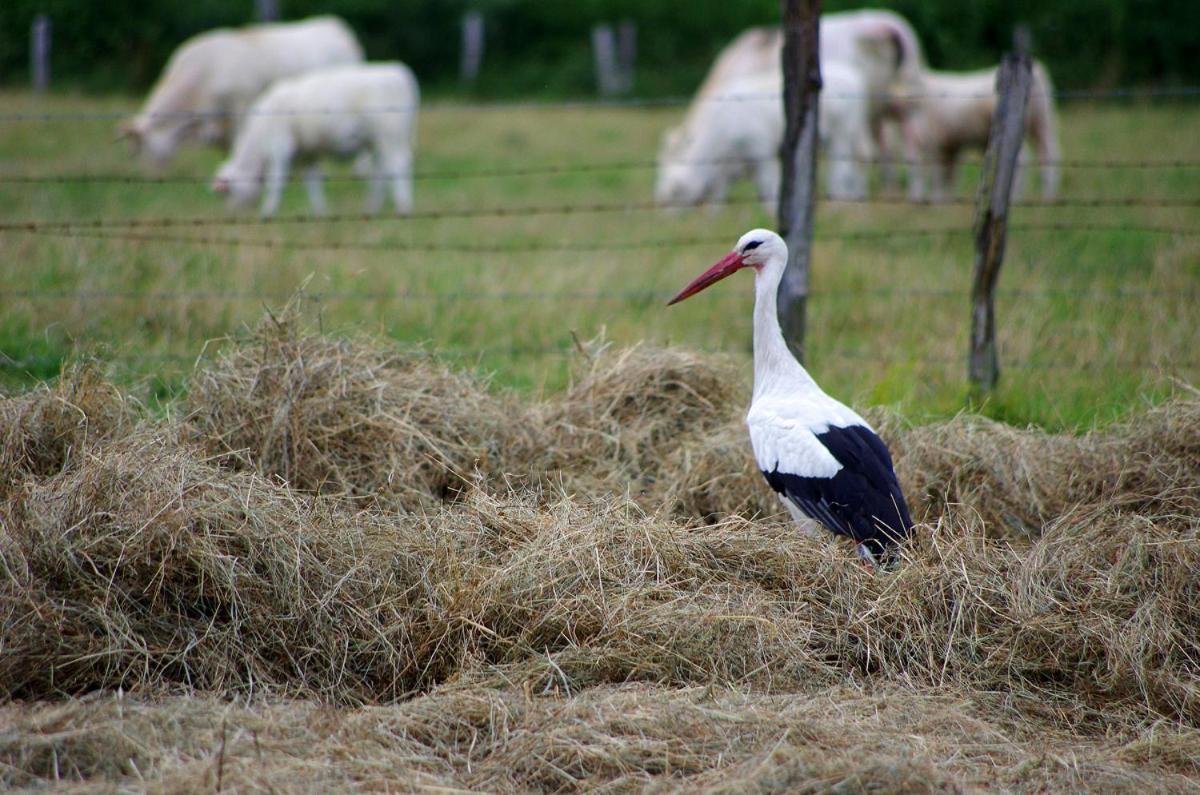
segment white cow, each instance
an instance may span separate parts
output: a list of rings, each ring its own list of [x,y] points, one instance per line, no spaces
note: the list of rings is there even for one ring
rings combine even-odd
[[[743,176],[754,180],[759,197],[770,209],[776,200],[780,181],[779,149],[783,136],[782,77],[777,71],[727,80],[723,90],[709,95],[714,100],[694,104],[684,124],[668,133],[659,157],[656,200],[669,207],[722,201],[732,183]],[[821,92],[818,112],[820,137],[826,151],[827,191],[834,199],[859,199],[866,196],[866,176],[860,162],[871,155],[865,79],[855,67],[833,61],[823,68],[825,91]]]
[[[334,67],[279,81],[250,107],[229,158],[220,166],[212,183],[212,190],[227,195],[231,207],[241,207],[252,203],[265,188],[260,212],[267,217],[276,212],[292,160],[307,164],[305,181],[313,211],[324,212],[325,204],[318,161],[323,156],[347,158],[359,155],[359,164],[369,177],[368,212],[379,212],[388,185],[396,211],[404,215],[412,209],[412,165],[420,89],[411,71],[401,63],[375,63]]]
[[[181,142],[188,139],[225,147],[235,136],[243,113],[264,90],[277,80],[323,67],[363,62],[363,51],[352,31],[343,21],[330,15],[289,23],[257,25],[238,29],[218,29],[192,37],[175,50],[139,114],[119,128],[120,137],[128,137],[149,162],[161,166],[170,160]]]
[[[927,72],[921,89],[910,96],[900,96],[897,101],[903,105],[914,132],[914,145],[909,153],[913,177],[910,183],[910,195],[915,199],[944,200],[953,189],[955,170],[960,153],[966,148],[986,148],[992,117],[997,103],[996,86],[997,68],[961,73],[934,71]],[[1026,136],[1035,146],[1039,159],[1042,195],[1049,200],[1055,196],[1058,188],[1060,150],[1052,84],[1048,73],[1042,63],[1034,62],[1031,91],[1025,117]]]
[[[820,18],[820,58],[823,72],[833,63],[848,63],[857,67],[865,79],[868,98],[868,116],[875,157],[886,158],[884,127],[885,121],[899,122],[907,148],[911,148],[911,134],[903,114],[905,107],[889,100],[895,92],[918,93],[926,65],[919,40],[909,22],[893,11],[869,10],[827,14]],[[725,47],[714,62],[696,94],[683,126],[690,127],[692,114],[702,112],[702,102],[719,93],[728,94],[726,83],[749,75],[778,74],[781,70],[783,38],[780,29],[763,27],[746,30]],[[825,91],[833,99],[833,93],[827,85]],[[831,104],[824,100],[822,109]]]

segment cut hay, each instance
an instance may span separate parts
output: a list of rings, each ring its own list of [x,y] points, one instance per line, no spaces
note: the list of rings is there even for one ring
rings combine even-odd
[[[252,468],[261,475],[279,478],[294,489],[411,509],[451,498],[479,470],[486,472],[503,453],[516,461],[531,444],[523,437],[537,428],[523,416],[521,406],[490,394],[486,384],[465,373],[455,372],[431,357],[416,352],[399,353],[368,342],[339,340],[304,332],[293,309],[279,318],[266,318],[250,339],[231,347],[215,365],[196,371],[186,406],[188,431],[208,452],[234,468]]]
[[[103,380],[95,369],[80,367],[66,370],[54,384],[40,386],[24,395],[0,398],[0,497],[26,477],[46,477],[66,469],[81,457],[89,444],[121,434],[131,428],[138,412],[137,407],[116,388]]]
[[[992,534],[1036,535],[1046,523],[1079,506],[1096,506],[1154,517],[1156,521],[1194,527],[1200,512],[1200,399],[1180,399],[1146,411],[1121,424],[1078,436],[1049,434],[1038,429],[1019,429],[983,418],[962,416],[948,422],[912,429],[898,438],[896,465],[910,498],[927,517],[939,516],[952,505],[979,513]]]
[[[296,495],[248,473],[227,473],[201,460],[195,452],[144,434],[97,448],[69,471],[26,486],[4,509],[0,554],[3,570],[4,654],[0,655],[0,688],[9,697],[50,697],[108,687],[180,685],[218,692],[253,692],[257,687],[337,700],[374,698],[401,689],[404,636],[386,630],[407,626],[407,594],[426,563],[406,559],[390,550],[395,530]]]
[[[1179,398],[1106,430],[1075,437],[1009,429],[969,416],[918,429],[886,417],[882,427],[921,523],[895,570],[877,576],[859,567],[850,549],[807,537],[780,515],[745,445],[736,380],[684,353],[643,350],[596,357],[566,396],[527,406],[430,361],[398,360],[370,346],[300,334],[279,326],[198,374],[182,420],[142,420],[117,391],[99,381],[74,381],[0,403],[11,477],[0,495],[0,699],[43,702],[0,707],[0,782],[29,787],[60,778],[102,788],[213,786],[295,792],[384,786],[534,791],[683,789],[701,791],[1072,789],[1183,791],[1200,786],[1194,744],[1200,730],[1200,454],[1200,403]],[[461,427],[439,404],[457,394],[480,411]]]
[[[622,351],[599,349],[586,355],[571,387],[564,396],[548,403],[540,417],[549,437],[541,464],[544,471],[562,471],[568,478],[591,479],[601,492],[637,495],[653,490],[658,480],[676,476],[667,466],[673,450],[687,437],[702,437],[723,421],[736,398],[741,381],[729,361],[675,349],[658,349],[640,346]]]
[[[229,695],[268,691],[351,703],[384,698],[464,677],[572,692],[598,684],[635,680],[678,686],[718,683],[766,692],[794,692],[843,680],[869,678],[1025,694],[1033,704],[1055,698],[1091,710],[1109,709],[1200,722],[1200,691],[1192,667],[1200,655],[1200,596],[1193,581],[1200,564],[1197,535],[1117,513],[1069,515],[1051,525],[1029,550],[987,543],[978,524],[950,521],[923,530],[894,575],[874,577],[860,568],[848,550],[808,539],[783,523],[734,521],[692,529],[620,501],[588,502],[474,492],[467,502],[421,517],[348,514],[243,473],[225,473],[182,449],[134,439],[102,449],[72,471],[29,486],[5,510],[2,602],[7,619],[0,682],[8,696],[47,697],[120,687],[186,686]]]
[[[1194,753],[1200,731],[1178,726],[1131,727],[1086,740],[1060,735],[1030,735],[1008,720],[1001,695],[972,698],[920,689],[882,687],[872,691],[843,686],[813,695],[765,696],[708,688],[672,689],[640,685],[595,688],[570,699],[505,690],[473,692],[451,689],[392,705],[339,710],[304,702],[265,702],[249,707],[205,697],[151,699],[107,695],[53,705],[0,707],[1,783],[19,787],[57,786],[80,781],[99,788],[303,793],[336,791],[485,792],[681,791],[709,793],[864,791],[903,792],[1011,791],[1194,792],[1197,785]]]

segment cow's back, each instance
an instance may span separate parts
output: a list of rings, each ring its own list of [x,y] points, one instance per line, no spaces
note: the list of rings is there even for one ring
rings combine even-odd
[[[210,63],[210,85],[212,92],[234,111],[244,108],[252,100],[277,81],[334,65],[361,63],[362,50],[353,34],[341,20],[334,17],[319,17],[302,22],[252,26],[235,32],[232,40]]]
[[[279,119],[277,123],[288,127],[302,149],[333,148],[350,148],[365,139],[410,142],[419,102],[419,89],[415,78],[406,65],[396,62],[343,65],[315,70],[276,83],[251,109],[250,115]],[[252,122],[254,127],[267,128],[275,125]]]

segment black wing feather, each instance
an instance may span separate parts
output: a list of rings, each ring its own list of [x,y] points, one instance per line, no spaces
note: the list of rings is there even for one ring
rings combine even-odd
[[[890,454],[881,439],[866,426],[855,425],[843,428],[833,427],[816,437],[843,467],[834,477],[805,477],[777,470],[762,473],[775,491],[785,496],[807,515],[823,524],[833,532],[865,545],[874,553],[882,552],[908,535],[912,526],[912,520],[895,474]]]

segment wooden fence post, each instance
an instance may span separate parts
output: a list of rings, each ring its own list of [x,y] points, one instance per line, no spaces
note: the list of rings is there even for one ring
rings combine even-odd
[[[280,17],[280,7],[279,0],[255,0],[256,12],[257,17],[260,22],[276,22]]]
[[[818,131],[818,98],[822,83],[818,56],[820,0],[781,0],[784,40],[782,60],[785,131],[779,154],[782,168],[778,209],[778,231],[788,244],[789,260],[777,294],[777,310],[782,331],[790,349],[799,361],[804,362],[804,342],[815,198]]]
[[[609,96],[619,93],[621,88],[621,82],[617,60],[617,48],[615,35],[612,26],[608,24],[599,24],[592,27],[592,41],[597,82],[600,95]]]
[[[31,28],[30,51],[30,60],[31,78],[33,90],[40,93],[47,89],[50,81],[50,64],[52,25],[49,16],[45,14],[38,14],[33,21]]]
[[[995,387],[999,376],[995,329],[994,293],[1004,253],[1008,207],[1020,149],[1024,135],[1025,111],[1031,87],[1031,58],[1026,50],[1005,55],[997,75],[998,100],[991,124],[988,144],[982,164],[974,228],[976,250],[974,259],[968,375],[972,400]]]
[[[632,90],[636,62],[637,42],[637,27],[634,21],[627,19],[620,22],[617,31],[617,61],[622,93],[627,93]]]
[[[463,15],[462,22],[462,48],[460,64],[460,75],[462,80],[468,82],[475,80],[480,70],[484,51],[485,34],[483,14],[477,10],[472,10]]]

